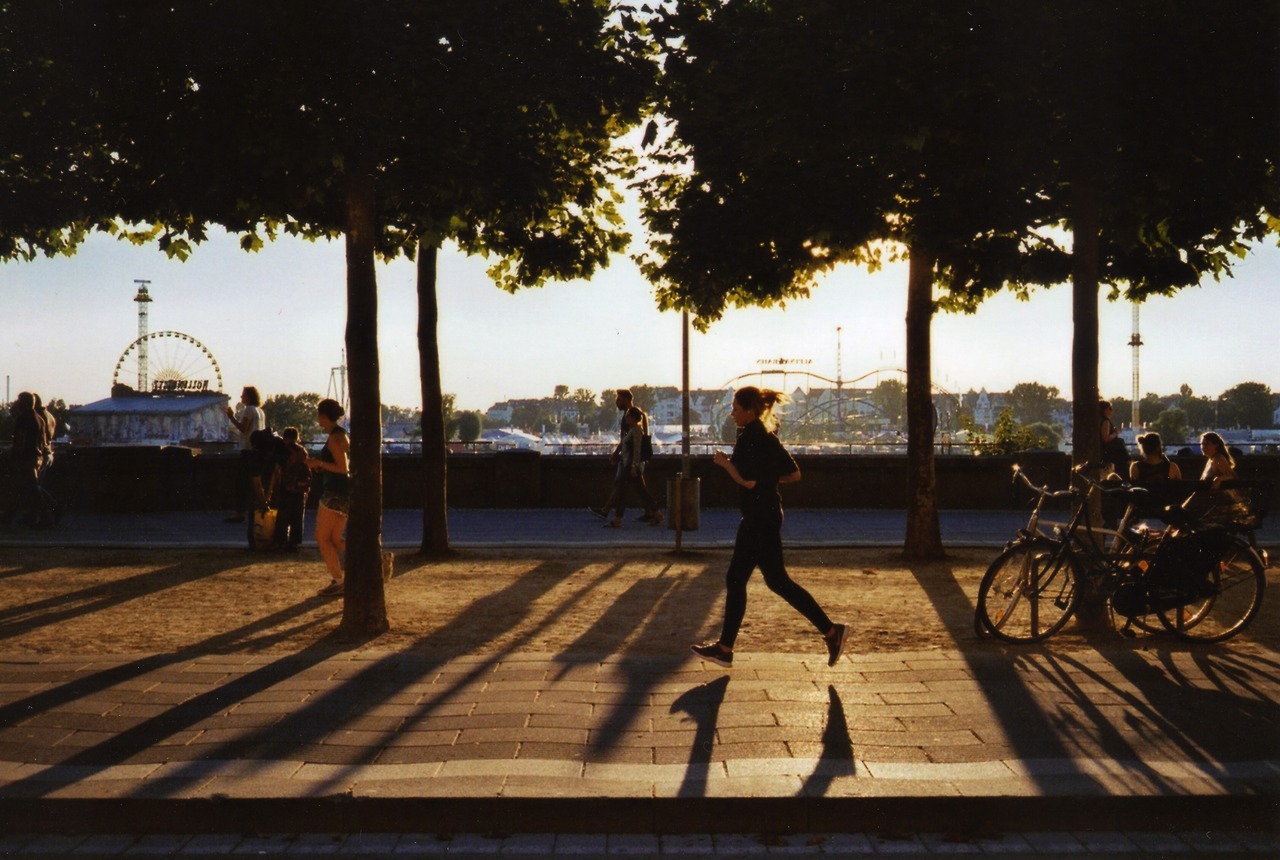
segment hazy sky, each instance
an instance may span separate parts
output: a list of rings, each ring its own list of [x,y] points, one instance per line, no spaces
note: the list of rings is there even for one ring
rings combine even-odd
[[[72,258],[0,264],[0,293],[4,298],[0,364],[10,398],[23,389],[76,404],[108,397],[115,363],[137,335],[136,278],[151,280],[150,331],[175,330],[191,335],[213,351],[232,396],[245,384],[256,384],[265,395],[327,391],[331,370],[341,362],[345,321],[343,245],[284,239],[253,255],[240,250],[235,239],[221,234],[203,245],[184,263],[169,261],[160,252],[96,235]],[[556,384],[600,390],[636,384],[680,385],[680,315],[657,312],[652,290],[625,257],[590,282],[571,282],[509,296],[487,281],[484,262],[448,250],[439,261],[443,388],[456,395],[459,408],[482,409],[506,398],[550,396]],[[808,300],[792,302],[783,310],[732,310],[705,335],[693,333],[690,377],[694,387],[715,387],[758,369],[761,358],[809,359],[812,372],[835,378],[839,339],[844,380],[904,365],[905,264],[871,275],[852,267],[834,272]],[[1274,332],[1280,304],[1280,249],[1267,245],[1239,264],[1234,278],[1147,302],[1142,309],[1141,390],[1172,394],[1185,382],[1198,394],[1213,396],[1240,382],[1256,380],[1280,391]],[[1006,390],[1019,382],[1037,381],[1070,394],[1071,324],[1070,287],[1063,284],[1021,303],[1005,296],[989,300],[976,315],[939,315],[934,327],[934,381],[951,391]],[[402,262],[379,267],[382,398],[388,404],[417,406],[416,302],[413,265]],[[1101,315],[1101,391],[1106,398],[1131,394],[1131,305],[1103,303]],[[803,383],[797,376],[786,380],[788,389]]]

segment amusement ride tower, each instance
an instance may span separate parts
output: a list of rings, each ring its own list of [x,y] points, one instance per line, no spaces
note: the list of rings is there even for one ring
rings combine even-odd
[[[137,391],[144,392],[149,391],[148,346],[148,306],[152,301],[147,288],[151,280],[141,279],[135,279],[134,283],[139,285],[139,290],[134,300],[138,305],[138,337],[137,376]]]

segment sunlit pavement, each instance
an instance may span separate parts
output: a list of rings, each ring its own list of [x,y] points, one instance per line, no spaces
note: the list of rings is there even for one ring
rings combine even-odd
[[[317,650],[287,655],[0,655],[0,833],[293,833],[488,834],[493,842],[511,834],[934,834],[951,846],[1009,839],[1009,833],[1233,833],[1234,851],[1272,838],[1280,792],[1280,654],[1216,648],[1125,648],[1067,651],[976,647],[966,650],[846,656],[834,667],[795,655],[740,655],[731,671],[698,661],[533,653],[437,654]],[[879,850],[905,848],[892,839]]]
[[[220,654],[91,655],[0,653],[0,854],[28,857],[137,855],[192,857],[254,854],[568,856],[967,854],[1048,857],[1280,856],[1280,654],[1261,647],[1109,644],[1086,648],[1008,648],[977,640],[948,650],[847,655],[831,669],[819,655],[741,654],[730,671],[697,660],[575,653],[386,651],[320,648],[284,655]],[[623,541],[673,541],[673,532],[640,525],[606,531],[585,511],[459,511],[450,521],[458,545],[611,546]],[[239,546],[243,530],[209,513],[69,518],[54,532],[5,531],[4,542],[96,546]],[[877,545],[901,541],[902,511],[789,511],[787,534],[792,545]],[[1022,513],[943,515],[944,539],[968,545],[998,545],[1014,532]],[[685,543],[727,546],[733,535],[734,513],[711,510]],[[390,511],[383,539],[390,546],[417,545],[421,512]]]
[[[244,547],[248,541],[246,525],[225,523],[226,511],[211,511],[123,514],[78,513],[72,510],[58,527],[36,531],[16,524],[0,528],[0,546],[203,547]],[[607,528],[585,509],[460,509],[449,512],[450,541],[458,547],[493,546],[519,547],[674,546],[678,535],[666,524],[656,527],[637,522],[630,514],[621,529]],[[900,510],[856,509],[788,509],[783,534],[786,545],[821,547],[902,546],[907,514]],[[1028,519],[1025,511],[946,510],[939,513],[943,543],[953,548],[1003,546]],[[732,545],[738,518],[736,509],[701,510],[697,530],[681,531],[680,540],[685,547],[726,547]],[[422,541],[422,511],[394,509],[383,512],[383,544],[393,549],[418,547]],[[1280,546],[1280,518],[1272,518],[1258,534],[1262,545]],[[314,523],[314,511],[307,512],[307,538]]]

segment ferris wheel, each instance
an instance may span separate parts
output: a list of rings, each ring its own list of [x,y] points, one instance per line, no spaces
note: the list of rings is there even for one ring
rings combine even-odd
[[[223,384],[221,370],[212,352],[194,337],[178,331],[160,331],[142,335],[127,347],[117,363],[113,375],[113,387],[123,384],[145,393],[221,392]]]

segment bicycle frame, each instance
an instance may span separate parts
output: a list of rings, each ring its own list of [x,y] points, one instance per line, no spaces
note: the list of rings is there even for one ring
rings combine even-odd
[[[1072,547],[1092,561],[1087,567],[1091,573],[1098,563],[1120,553],[1132,544],[1131,526],[1136,517],[1138,506],[1132,497],[1115,529],[1094,525],[1086,514],[1092,493],[1120,492],[1131,497],[1139,489],[1130,487],[1114,491],[1083,473],[1084,466],[1075,469],[1073,474],[1089,486],[1083,495],[1074,489],[1055,491],[1033,484],[1019,466],[1014,465],[1015,480],[1019,479],[1038,496],[1027,526],[1019,533],[1026,537],[1041,537],[1056,541],[1070,535]],[[1047,499],[1068,497],[1078,500],[1067,522],[1041,520],[1042,507]],[[1105,550],[1102,543],[1110,544]]]

